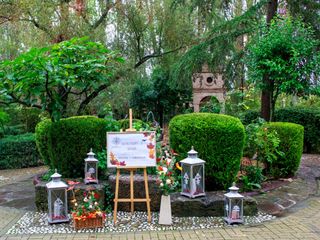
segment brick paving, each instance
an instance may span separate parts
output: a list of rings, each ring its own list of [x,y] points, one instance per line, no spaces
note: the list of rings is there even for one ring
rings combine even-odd
[[[315,240],[320,239],[320,197],[312,197],[295,209],[293,213],[288,213],[288,216],[282,217],[269,222],[254,226],[241,226],[233,227],[217,228],[198,230],[172,231],[158,231],[127,233],[75,233],[71,234],[19,235],[1,235],[0,240],[29,239],[49,240],[60,239],[70,240],[73,239],[82,240],[105,239],[120,240],[124,239],[139,240],[185,240],[189,239],[196,240],[208,239],[225,240],[230,240],[234,239],[241,240],[245,239],[254,240],[290,239],[293,240]],[[0,210],[0,216],[2,213],[0,208]]]

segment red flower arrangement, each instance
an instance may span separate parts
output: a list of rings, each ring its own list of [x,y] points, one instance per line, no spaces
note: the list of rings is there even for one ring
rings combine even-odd
[[[103,227],[104,219],[105,221],[106,216],[105,212],[101,210],[98,201],[100,199],[100,195],[94,189],[90,188],[88,188],[86,192],[83,193],[83,198],[81,202],[79,204],[75,196],[75,194],[73,190],[75,185],[71,185],[68,190],[72,190],[73,195],[73,199],[71,201],[73,204],[72,216],[74,221],[74,227],[77,229],[86,228],[90,228]]]
[[[175,173],[175,169],[179,166],[176,162],[175,156],[176,154],[166,146],[163,146],[161,150],[160,156],[161,156],[157,161],[157,166],[158,180],[157,182],[164,195],[168,195],[172,192],[176,191],[176,190],[179,185],[178,178]]]

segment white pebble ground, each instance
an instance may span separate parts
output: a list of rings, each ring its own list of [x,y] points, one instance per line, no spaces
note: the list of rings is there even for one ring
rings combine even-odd
[[[145,212],[136,212],[132,215],[127,212],[118,212],[118,224],[114,227],[112,214],[109,214],[103,228],[92,229],[74,230],[72,222],[59,224],[48,224],[46,213],[38,212],[27,212],[12,228],[8,230],[7,234],[35,234],[58,233],[72,233],[81,232],[85,233],[96,232],[125,232],[148,231],[172,230],[202,229],[227,226],[222,217],[173,217],[173,224],[169,226],[159,225],[158,222],[158,213],[152,213],[152,218],[151,223],[147,223],[147,216]],[[248,216],[244,217],[244,225],[253,225],[274,219],[276,217],[274,216],[262,213],[259,213],[255,216]],[[232,225],[232,227],[236,227],[238,225]]]

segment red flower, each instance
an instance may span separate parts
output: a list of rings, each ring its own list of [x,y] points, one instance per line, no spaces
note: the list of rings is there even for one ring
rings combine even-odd
[[[172,172],[170,171],[168,171],[167,176],[171,176],[172,174]]]
[[[156,160],[158,164],[160,162],[161,158],[158,158]]]
[[[97,199],[101,198],[100,197],[100,195],[99,194],[95,192],[94,194],[94,198]]]
[[[158,169],[159,171],[163,171],[163,167],[161,166],[159,166]]]

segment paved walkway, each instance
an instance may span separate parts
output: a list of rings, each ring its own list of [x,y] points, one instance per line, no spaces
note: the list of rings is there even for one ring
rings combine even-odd
[[[199,230],[175,231],[133,232],[120,234],[98,234],[89,233],[85,234],[81,233],[74,234],[16,235],[5,235],[8,229],[21,217],[24,212],[23,208],[18,209],[2,206],[0,205],[0,240],[19,239],[91,239],[139,239],[143,240],[148,239],[174,239],[181,240],[190,239],[194,240],[201,239],[219,239],[223,240],[240,239],[255,239],[259,240],[266,239],[320,239],[320,194],[317,181],[314,177],[319,177],[320,164],[320,155],[311,155],[302,164],[298,174],[299,178],[291,183],[287,186],[267,193],[263,200],[267,200],[283,209],[287,205],[281,204],[286,198],[295,199],[295,204],[288,207],[284,214],[272,221],[254,226],[240,226]],[[282,191],[283,198],[279,198],[277,194]],[[303,187],[305,191],[299,190],[298,186]],[[22,179],[17,182],[24,182],[26,178]],[[276,194],[275,195],[275,191],[280,191]],[[0,185],[1,190],[4,187]]]

